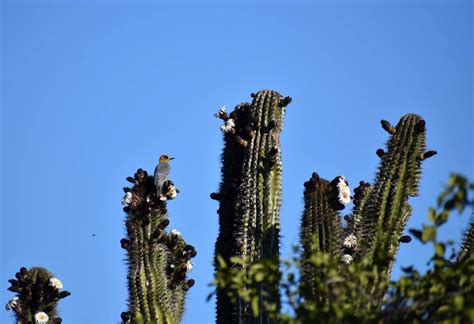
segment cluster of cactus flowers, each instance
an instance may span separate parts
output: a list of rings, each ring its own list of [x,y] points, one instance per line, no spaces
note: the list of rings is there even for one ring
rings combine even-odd
[[[63,322],[57,313],[57,305],[59,300],[70,295],[70,292],[63,290],[63,285],[59,279],[53,276],[50,272],[43,268],[39,267],[34,267],[30,269],[23,267],[15,275],[15,279],[10,279],[9,282],[12,286],[7,289],[17,294],[6,305],[7,310],[14,312],[17,323],[30,324],[43,324],[48,323],[57,324]]]
[[[245,261],[239,267],[245,272],[251,264],[260,260],[279,256],[279,241],[281,194],[281,176],[282,172],[280,136],[286,107],[291,101],[291,97],[284,97],[275,91],[264,90],[252,95],[252,103],[240,103],[229,115],[222,107],[215,116],[224,122],[220,128],[224,136],[224,150],[222,154],[222,181],[218,192],[211,194],[211,198],[219,201],[219,232],[215,248],[215,268],[219,272],[219,264],[216,257],[220,256],[227,264],[234,255],[240,257]],[[242,300],[233,302],[225,292],[218,289],[216,294],[217,304],[217,323],[254,322],[267,322],[268,318],[253,319],[250,305]],[[261,285],[260,289],[262,298],[279,299],[278,287]]]
[[[167,200],[163,200],[158,197],[153,177],[148,175],[146,171],[138,169],[134,176],[126,179],[133,184],[133,187],[124,187],[125,195],[122,202],[126,205],[123,209],[127,215],[125,223],[127,232],[127,237],[121,240],[121,246],[126,250],[129,271],[127,276],[129,293],[128,310],[121,314],[123,323],[177,323],[181,320],[184,309],[185,297],[188,289],[194,285],[194,280],[186,278],[192,267],[191,259],[197,255],[194,247],[186,243],[179,232],[174,230],[167,233],[166,229],[170,222],[167,215],[166,201],[175,198],[178,191],[169,179],[165,182],[161,191]]]

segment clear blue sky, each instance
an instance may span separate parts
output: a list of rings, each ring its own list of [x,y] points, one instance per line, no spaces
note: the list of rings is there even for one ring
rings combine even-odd
[[[119,242],[125,232],[120,202],[126,177],[140,167],[152,171],[161,153],[174,156],[172,178],[182,192],[169,206],[172,228],[177,228],[198,251],[191,277],[197,280],[188,297],[184,323],[213,323],[214,303],[205,303],[213,273],[211,263],[217,231],[217,203],[208,197],[218,187],[222,141],[218,121],[212,117],[221,105],[229,107],[251,99],[249,93],[270,88],[293,97],[293,103],[289,106],[282,138],[284,165],[282,223],[283,256],[290,256],[290,246],[297,243],[304,181],[315,171],[327,178],[345,174],[353,188],[361,179],[372,182],[378,161],[375,150],[384,146],[387,136],[378,123],[382,118],[396,123],[401,115],[410,112],[421,114],[427,121],[428,147],[439,151],[439,155],[425,162],[420,196],[411,200],[415,210],[408,227],[420,226],[451,170],[473,177],[473,6],[471,1],[333,1],[309,3],[296,2],[180,3],[89,1],[63,3],[59,1],[3,1],[1,9],[2,100],[1,105],[1,244],[0,305],[12,297],[7,282],[21,266],[45,266],[60,278],[72,295],[59,304],[65,323],[117,323],[126,307],[126,270]],[[414,264],[423,269],[432,249],[413,243],[401,247],[397,266]],[[454,217],[443,233],[458,242],[469,216]],[[14,323],[9,314],[0,309],[0,323]]]

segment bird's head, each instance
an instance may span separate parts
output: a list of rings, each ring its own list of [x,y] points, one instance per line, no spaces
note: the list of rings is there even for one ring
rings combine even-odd
[[[173,157],[169,157],[168,155],[161,155],[159,161],[161,163],[166,163],[174,159]]]

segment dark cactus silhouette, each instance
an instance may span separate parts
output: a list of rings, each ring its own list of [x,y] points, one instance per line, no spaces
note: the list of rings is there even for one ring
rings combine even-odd
[[[242,271],[246,271],[249,264],[264,258],[279,257],[279,242],[281,194],[281,179],[282,167],[280,154],[281,150],[279,135],[282,130],[285,108],[291,101],[290,97],[285,98],[275,91],[264,90],[252,95],[252,103],[241,103],[228,115],[223,109],[216,114],[225,123],[220,127],[224,134],[224,150],[222,156],[222,180],[219,192],[211,194],[211,198],[219,200],[219,235],[217,239],[215,253],[228,263],[233,256],[243,257]],[[249,304],[240,300],[232,302],[225,291],[217,290],[217,323],[252,322],[252,316]],[[271,299],[278,298],[278,288],[260,285],[262,299],[264,295]],[[215,263],[218,272],[218,263],[216,258]],[[263,317],[257,321],[267,321]]]
[[[127,237],[121,240],[121,245],[127,252],[129,272],[127,277],[129,292],[129,311],[121,313],[123,322],[142,323],[178,323],[183,315],[186,291],[194,284],[194,280],[187,278],[187,273],[192,266],[189,260],[197,254],[194,247],[186,243],[179,232],[174,229],[169,234],[164,230],[170,223],[167,215],[166,202],[158,199],[153,177],[148,175],[146,171],[139,169],[133,176],[126,179],[133,184],[132,188],[125,187],[124,210],[127,214],[126,222]],[[169,199],[175,198],[176,190],[172,182],[168,180],[164,184],[161,192]]]
[[[7,303],[6,308],[14,312],[16,317],[17,323],[61,323],[61,319],[58,315],[57,305],[59,300],[70,295],[68,291],[62,289],[62,283],[44,268],[38,267],[34,267],[28,270],[24,266],[15,275],[15,279],[9,279],[11,286],[7,289],[16,293],[16,296]]]

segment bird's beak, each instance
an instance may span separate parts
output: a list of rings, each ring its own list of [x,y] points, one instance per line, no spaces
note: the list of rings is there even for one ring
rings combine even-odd
[[[169,160],[171,160],[176,159],[174,157],[170,157]]]

